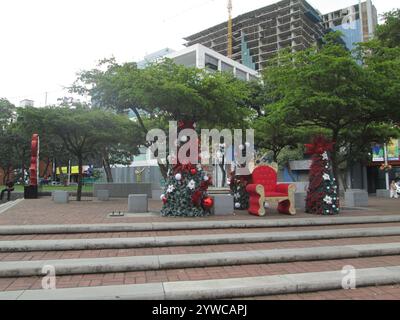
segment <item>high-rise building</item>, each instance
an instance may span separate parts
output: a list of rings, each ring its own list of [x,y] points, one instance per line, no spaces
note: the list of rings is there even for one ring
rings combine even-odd
[[[370,0],[361,3],[361,16],[360,12],[360,5],[358,4],[323,15],[304,0],[284,0],[273,4],[241,15],[233,19],[233,52],[232,59],[256,70],[262,70],[268,60],[272,57],[281,49],[289,47],[293,50],[301,50],[311,46],[327,32],[339,30],[343,33],[343,40],[349,49],[354,48],[354,43],[366,41],[372,37],[377,25],[377,12]],[[228,23],[225,22],[185,38],[187,47],[199,43],[223,55],[227,56],[228,42]]]
[[[262,69],[270,58],[276,54],[278,50],[289,47],[293,50],[299,50],[304,49],[314,44],[316,40],[323,36],[324,30],[320,13],[304,0],[283,0],[268,6],[240,15],[232,20],[233,26],[233,52],[232,59],[256,70]],[[185,38],[187,47],[199,43],[223,55],[227,56],[228,38],[228,23],[222,23]]]
[[[353,49],[355,43],[367,41],[374,35],[378,21],[377,10],[370,0],[368,0],[362,3],[358,4],[332,12],[323,15],[322,17],[324,28],[342,32],[343,34],[343,39],[348,49]],[[360,12],[360,4],[361,4],[361,15]]]

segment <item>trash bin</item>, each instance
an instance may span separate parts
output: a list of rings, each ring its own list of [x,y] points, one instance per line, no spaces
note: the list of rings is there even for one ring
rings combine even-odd
[[[38,186],[34,186],[30,185],[31,186],[25,186],[24,189],[24,198],[27,199],[37,199],[38,197]]]

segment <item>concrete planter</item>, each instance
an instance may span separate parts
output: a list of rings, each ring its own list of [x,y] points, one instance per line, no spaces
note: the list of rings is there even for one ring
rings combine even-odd
[[[348,189],[345,193],[345,206],[350,207],[368,207],[368,192],[364,190],[358,189]]]
[[[214,206],[212,210],[212,213],[217,216],[222,215],[232,215],[234,211],[234,199],[232,195],[228,194],[213,194],[215,195],[210,195],[213,197],[214,201]]]
[[[53,201],[56,203],[61,204],[65,204],[69,202],[69,193],[66,191],[54,191],[53,194]]]
[[[128,200],[128,212],[131,213],[144,213],[148,212],[148,199],[147,194],[132,194],[134,195],[129,195]]]

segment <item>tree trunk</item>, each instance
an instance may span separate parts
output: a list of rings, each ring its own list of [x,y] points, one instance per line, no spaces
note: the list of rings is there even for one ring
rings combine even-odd
[[[53,175],[52,180],[55,181],[57,180],[57,160],[55,157],[53,160],[54,163],[53,164],[54,171],[53,169]]]
[[[339,151],[337,147],[338,143],[337,144],[338,134],[340,134],[336,131],[334,131],[332,136],[333,136],[332,142],[333,141],[334,142],[332,154],[331,152],[331,159],[332,165],[333,175],[337,182],[337,192],[339,196],[340,187],[339,178],[340,174],[338,166],[338,160],[337,156]]]
[[[105,171],[106,177],[108,183],[113,183],[113,178],[111,169],[110,164],[108,160],[104,155],[102,160],[103,164],[103,167]]]
[[[48,157],[47,159],[45,168],[42,174],[40,175],[43,177],[47,176],[47,172],[50,164],[50,158]],[[40,168],[37,169],[40,170]]]
[[[82,192],[83,174],[83,161],[82,156],[78,156],[78,169],[79,167],[78,180],[77,197],[77,201],[81,201]]]
[[[164,179],[167,179],[168,175],[167,172],[168,174],[168,169],[167,165],[166,165],[159,163],[158,163],[160,170],[161,173]]]

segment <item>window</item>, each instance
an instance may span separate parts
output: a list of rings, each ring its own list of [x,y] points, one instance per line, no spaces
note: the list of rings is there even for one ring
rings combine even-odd
[[[233,75],[234,71],[234,67],[224,62],[222,62],[221,65],[221,71],[224,72],[232,73]]]
[[[214,71],[218,70],[218,59],[215,58],[207,54],[205,54],[205,66],[206,68]]]
[[[247,73],[242,70],[237,68],[236,71],[236,77],[241,80],[247,80]]]

